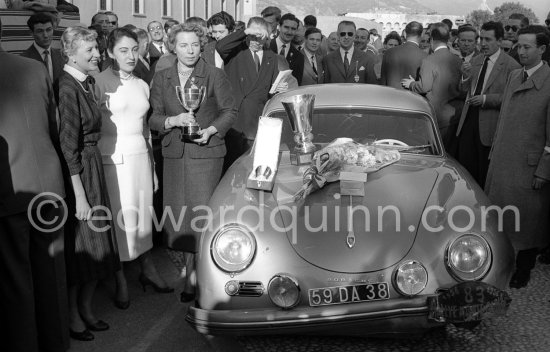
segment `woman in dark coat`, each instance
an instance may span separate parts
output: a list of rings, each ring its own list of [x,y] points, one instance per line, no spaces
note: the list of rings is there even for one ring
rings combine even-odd
[[[234,122],[237,113],[229,81],[223,70],[207,64],[200,56],[203,46],[207,41],[203,27],[191,24],[181,24],[173,27],[169,35],[169,45],[178,58],[172,67],[157,73],[153,80],[150,99],[153,112],[149,122],[151,129],[162,135],[162,152],[164,160],[163,191],[164,212],[172,212],[175,217],[175,224],[167,216],[163,225],[168,241],[168,246],[185,252],[186,268],[186,285],[181,295],[181,301],[191,301],[194,297],[194,254],[197,250],[202,225],[193,220],[194,216],[204,217],[204,212],[192,213],[195,206],[206,206],[222,174],[223,161],[226,151],[224,136]],[[182,127],[194,118],[181,104],[176,93],[176,86],[188,88],[193,85],[205,88],[205,98],[195,112],[195,120],[202,128],[199,132],[201,137],[191,142],[182,141]],[[183,223],[178,224],[178,219],[184,213]],[[161,214],[156,214],[159,219]]]
[[[95,32],[82,27],[68,27],[62,35],[63,52],[69,59],[59,80],[60,135],[61,147],[71,179],[73,195],[68,194],[69,213],[77,218],[70,217],[65,227],[65,248],[69,286],[70,334],[72,338],[85,341],[93,340],[95,336],[88,330],[97,331],[108,330],[108,324],[96,318],[92,311],[91,304],[97,281],[111,275],[120,269],[120,265],[116,241],[113,231],[113,222],[105,219],[110,214],[109,202],[102,165],[102,159],[97,144],[100,137],[101,115],[93,93],[93,79],[87,74],[96,70],[99,59]]]

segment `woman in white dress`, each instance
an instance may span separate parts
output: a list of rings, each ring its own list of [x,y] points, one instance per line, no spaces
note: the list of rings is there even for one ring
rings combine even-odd
[[[149,86],[143,81],[132,74],[138,60],[138,40],[136,34],[125,28],[118,28],[110,33],[107,44],[108,54],[113,61],[113,66],[97,75],[95,91],[100,107],[102,118],[101,138],[99,146],[102,156],[108,191],[111,201],[111,208],[121,263],[139,258],[142,270],[138,280],[144,289],[150,284],[156,292],[165,293],[173,292],[173,288],[168,287],[158,273],[148,251],[153,247],[152,234],[152,212],[153,193],[158,184],[154,170],[150,135],[146,119],[149,108]],[[115,306],[125,310],[129,305],[127,284],[123,270],[116,273],[117,288]]]

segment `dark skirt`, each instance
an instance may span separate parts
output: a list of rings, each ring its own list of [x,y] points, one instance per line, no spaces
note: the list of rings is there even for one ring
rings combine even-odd
[[[81,153],[81,161],[83,169],[80,175],[89,205],[93,208],[93,217],[104,218],[109,218],[109,220],[102,219],[98,220],[81,221],[75,218],[76,208],[74,194],[68,196],[69,217],[65,229],[65,248],[68,282],[70,286],[102,279],[110,276],[121,268],[115,234],[113,220],[116,220],[116,214],[110,214],[110,207],[106,184],[103,170],[101,154],[96,146],[85,146]]]
[[[185,152],[183,158],[179,159],[164,158],[164,179],[163,198],[164,212],[173,212],[175,223],[166,215],[163,227],[168,247],[186,252],[196,253],[198,249],[201,230],[207,224],[203,221],[192,220],[196,217],[204,218],[207,213],[204,209],[196,208],[207,205],[221,177],[223,164],[223,158],[213,158],[195,159],[188,157]],[[183,221],[179,222],[180,214],[184,214]],[[156,214],[157,219],[161,219],[162,214]]]

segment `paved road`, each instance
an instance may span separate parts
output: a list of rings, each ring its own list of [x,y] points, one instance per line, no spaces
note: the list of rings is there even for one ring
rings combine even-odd
[[[163,275],[177,288],[174,294],[156,294],[150,287],[144,293],[136,280],[139,273],[137,263],[131,263],[127,269],[131,299],[131,307],[123,312],[112,305],[112,297],[114,293],[114,282],[107,282],[100,285],[95,297],[97,316],[111,324],[110,331],[95,333],[96,339],[91,342],[72,341],[70,352],[156,352],[215,351],[229,352],[310,351],[350,352],[379,351],[546,351],[550,350],[550,266],[537,265],[528,288],[509,291],[513,301],[508,316],[487,321],[473,331],[458,329],[451,325],[447,328],[431,332],[417,340],[405,339],[400,340],[334,337],[281,336],[208,339],[192,330],[184,320],[187,306],[179,302],[178,294],[182,281],[180,275],[183,259],[174,251],[154,250],[154,258]]]

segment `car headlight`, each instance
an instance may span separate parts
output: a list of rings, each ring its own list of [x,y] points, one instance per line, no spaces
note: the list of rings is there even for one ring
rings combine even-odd
[[[243,226],[238,224],[229,224],[220,229],[213,239],[211,251],[215,263],[223,270],[230,272],[238,272],[243,270],[251,263],[256,251],[256,244],[254,236]]]
[[[450,243],[447,250],[446,259],[446,264],[453,276],[461,281],[473,281],[482,278],[489,270],[492,258],[490,248],[487,242],[480,236],[472,234],[468,234],[459,237]]]
[[[292,308],[298,304],[300,299],[300,289],[298,284],[296,280],[288,275],[282,274],[278,274],[273,277],[270,281],[268,285],[268,293],[270,298],[273,303],[279,307],[284,309],[288,309]]]
[[[394,273],[394,286],[402,295],[409,296],[413,296],[418,294],[423,291],[427,284],[428,278],[427,270],[424,267],[420,262],[414,260],[410,260],[402,263],[397,267]]]

